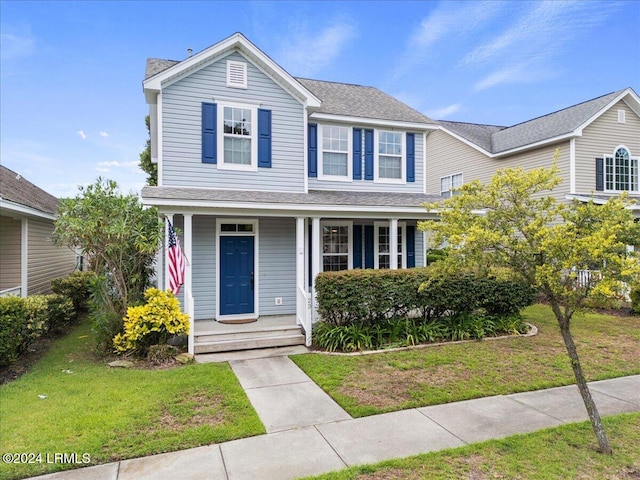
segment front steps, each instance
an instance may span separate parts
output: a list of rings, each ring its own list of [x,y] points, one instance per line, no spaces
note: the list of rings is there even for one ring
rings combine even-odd
[[[195,354],[215,353],[242,350],[248,350],[273,347],[281,347],[305,344],[305,336],[300,326],[296,325],[288,325],[286,326],[272,326],[245,328],[234,331],[214,331],[214,330],[199,332],[195,334],[194,339]]]

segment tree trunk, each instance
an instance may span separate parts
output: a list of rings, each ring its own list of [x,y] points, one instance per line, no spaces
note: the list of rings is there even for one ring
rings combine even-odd
[[[606,434],[598,411],[593,399],[582,370],[578,355],[577,350],[570,331],[570,319],[563,315],[558,305],[552,303],[552,307],[558,321],[563,340],[569,357],[579,391],[581,395],[598,442],[600,452],[606,454],[612,454],[612,449]]]

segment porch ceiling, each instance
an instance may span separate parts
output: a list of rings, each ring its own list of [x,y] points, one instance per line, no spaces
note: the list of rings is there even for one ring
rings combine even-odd
[[[408,216],[425,218],[433,216],[421,205],[441,200],[441,196],[413,193],[325,191],[311,190],[307,193],[226,190],[176,187],[147,187],[142,190],[143,203],[178,211],[186,209],[190,211],[205,209],[227,210],[231,213],[238,213],[238,210],[248,211],[264,214],[274,214],[335,215],[339,214],[349,216],[362,213]]]

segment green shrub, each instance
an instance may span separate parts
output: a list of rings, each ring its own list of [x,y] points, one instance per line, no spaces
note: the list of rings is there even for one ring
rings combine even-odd
[[[90,317],[92,324],[92,329],[96,343],[96,353],[103,355],[113,352],[113,340],[115,336],[122,333],[123,329],[123,319],[114,312],[100,309],[91,309]]]
[[[90,290],[91,281],[95,275],[93,272],[84,272],[76,271],[65,277],[58,278],[51,280],[51,288],[54,293],[66,296],[73,302],[73,306],[76,314],[87,310],[91,289]]]
[[[77,314],[72,301],[68,296],[59,294],[51,294],[45,296],[47,304],[48,317],[47,332],[54,332],[58,331],[64,327],[69,325],[77,320]]]
[[[630,295],[631,303],[631,313],[635,315],[640,315],[640,283],[635,285],[631,289]]]
[[[179,301],[171,291],[161,291],[155,288],[150,288],[145,293],[146,304],[127,308],[127,315],[124,319],[124,332],[116,335],[113,339],[113,344],[117,352],[122,353],[129,352],[145,355],[148,351],[150,346],[166,343],[171,336],[189,333],[189,316],[181,312]]]
[[[25,303],[23,298],[10,296],[11,297],[0,297],[0,367],[4,367],[14,362],[21,350],[26,322],[26,312]]]
[[[174,357],[180,353],[180,349],[175,346],[167,344],[161,344],[159,345],[154,345],[150,346],[148,351],[147,358],[151,364],[156,365],[162,365],[172,363],[174,362]]]

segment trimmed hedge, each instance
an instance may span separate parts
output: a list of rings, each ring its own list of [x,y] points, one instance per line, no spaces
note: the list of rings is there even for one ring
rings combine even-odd
[[[631,313],[635,315],[640,315],[640,283],[632,287],[630,292],[631,306]]]
[[[536,291],[521,282],[464,274],[432,278],[429,268],[394,270],[350,270],[338,272],[322,272],[316,278],[316,288],[319,313],[323,320],[332,325],[373,324],[385,321],[391,318],[403,318],[414,312],[427,319],[473,313],[481,310],[488,315],[501,316],[515,315],[523,308],[533,303]]]
[[[87,311],[88,300],[91,293],[91,282],[96,273],[88,271],[84,272],[76,271],[68,276],[54,279],[50,282],[53,293],[63,295],[69,298],[73,303],[76,314],[83,311]]]
[[[71,323],[76,317],[72,301],[63,295],[53,294],[49,295],[36,295],[25,298],[17,297],[0,297],[0,368],[9,365],[40,336],[57,330],[64,325]]]

